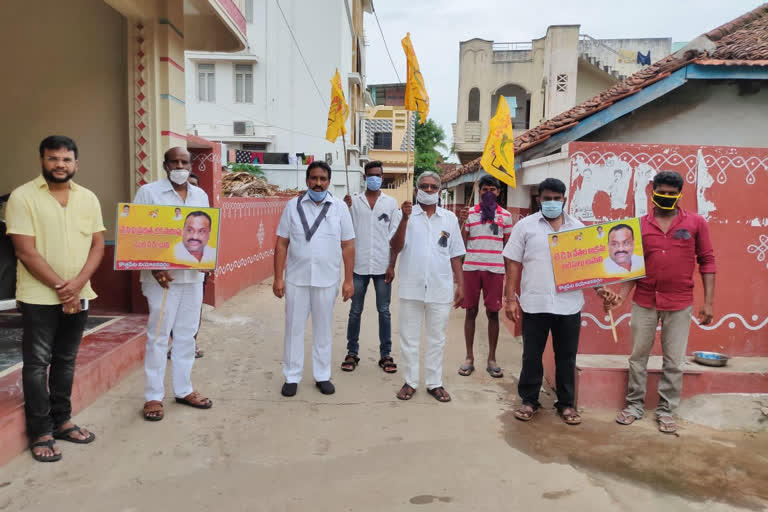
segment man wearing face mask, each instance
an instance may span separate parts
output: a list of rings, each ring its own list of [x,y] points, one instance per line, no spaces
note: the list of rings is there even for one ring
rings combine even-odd
[[[555,357],[557,401],[555,407],[566,424],[575,425],[581,423],[581,418],[575,407],[575,366],[581,322],[580,312],[584,304],[583,293],[579,290],[557,294],[548,239],[550,233],[581,228],[584,224],[563,211],[566,198],[566,185],[556,178],[546,178],[538,186],[541,211],[524,218],[515,225],[503,252],[506,269],[505,296],[505,313],[512,322],[522,322],[523,358],[518,390],[523,404],[513,413],[520,421],[530,421],[541,405],[538,399],[543,379],[542,357],[548,337],[551,331]],[[515,290],[522,273],[520,302],[515,298]]]
[[[499,321],[498,312],[502,306],[504,279],[504,263],[502,252],[513,226],[512,217],[509,212],[498,205],[497,199],[501,191],[501,185],[497,179],[489,175],[483,175],[478,184],[481,200],[466,216],[463,211],[461,216],[465,223],[462,233],[467,253],[463,266],[465,293],[463,306],[466,310],[464,329],[466,349],[466,359],[457,372],[463,376],[470,376],[474,370],[473,346],[475,331],[475,322],[479,309],[479,299],[482,290],[488,325],[488,338],[489,348],[486,372],[494,378],[503,377],[503,371],[496,362],[496,349],[499,332]]]
[[[441,403],[452,400],[442,383],[442,368],[447,325],[452,305],[457,308],[463,303],[463,275],[461,267],[461,258],[465,253],[457,218],[452,212],[437,206],[441,182],[437,173],[426,171],[417,178],[417,206],[406,201],[394,216],[390,233],[391,247],[391,268],[393,269],[398,254],[402,254],[398,294],[400,299],[400,323],[399,330],[405,383],[396,395],[399,400],[410,400],[419,384],[419,356],[422,323],[425,328],[425,383],[428,393]]]
[[[305,330],[308,317],[312,316],[312,350],[313,374],[317,387],[321,393],[328,395],[335,393],[335,386],[330,382],[331,370],[333,310],[339,288],[340,265],[344,261],[343,301],[350,299],[354,292],[353,275],[355,256],[355,234],[348,206],[328,193],[331,177],[331,168],[325,161],[312,161],[306,171],[307,193],[292,199],[285,206],[278,225],[275,251],[273,293],[277,298],[286,298],[283,373],[286,380],[280,393],[287,398],[295,395],[303,375]]]
[[[394,373],[398,370],[391,355],[391,318],[390,313],[391,283],[395,271],[387,272],[390,257],[389,244],[389,232],[393,216],[398,208],[397,200],[381,192],[383,171],[382,162],[372,161],[365,164],[366,191],[351,198],[348,194],[344,199],[349,208],[355,233],[354,294],[352,298],[347,329],[347,355],[341,365],[343,371],[353,371],[360,360],[358,356],[361,317],[369,282],[373,280],[379,324],[379,349],[380,355],[379,366],[387,373]]]
[[[146,420],[159,422],[163,417],[164,380],[167,360],[169,337],[173,331],[173,348],[171,355],[174,394],[177,402],[205,410],[212,406],[212,401],[192,388],[191,373],[195,357],[195,335],[198,329],[203,298],[203,284],[204,274],[196,270],[140,271],[142,291],[148,302],[149,310],[145,359],[145,401],[143,413]],[[209,207],[208,195],[201,189],[188,183],[190,172],[190,155],[184,147],[174,147],[165,152],[163,165],[166,175],[164,179],[142,186],[132,202],[138,204],[203,207]]]
[[[605,288],[598,289],[598,293],[604,298],[607,310],[618,307],[635,287],[631,317],[632,341],[633,347],[629,362],[629,377],[626,408],[618,413],[616,420],[619,424],[628,425],[643,417],[647,374],[647,363],[655,339],[657,327],[661,322],[661,344],[663,355],[662,377],[658,387],[659,401],[656,411],[657,426],[662,433],[674,433],[678,429],[673,414],[680,401],[686,352],[693,302],[693,273],[698,262],[704,290],[704,302],[698,314],[698,321],[702,326],[712,323],[716,267],[713,248],[706,220],[697,214],[679,208],[678,201],[682,195],[683,179],[677,172],[664,171],[655,175],[653,181],[652,212],[640,219],[646,274],[645,278],[620,284],[615,293]]]

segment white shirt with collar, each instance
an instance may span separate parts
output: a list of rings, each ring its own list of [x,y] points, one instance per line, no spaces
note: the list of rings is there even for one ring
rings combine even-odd
[[[203,253],[200,260],[186,249],[182,241],[178,243],[174,246],[174,256],[177,261],[188,262],[194,264],[198,264],[215,263],[216,259],[216,250],[206,245],[203,249]]]
[[[188,183],[186,200],[182,200],[181,196],[176,192],[171,183],[166,177],[155,182],[144,185],[137,192],[133,202],[135,204],[205,207],[209,207],[209,200],[206,192],[200,188]],[[197,270],[169,270],[174,282],[178,284],[202,282],[204,278],[204,274]],[[140,281],[155,281],[150,271],[143,270],[141,274]]]
[[[291,199],[284,208],[277,230],[277,236],[289,239],[285,275],[286,282],[298,286],[330,287],[338,284],[340,278],[342,255],[341,242],[355,239],[355,234],[349,209],[344,202],[332,196],[329,192],[320,206],[310,199],[309,194]],[[331,205],[310,241],[307,241],[297,206],[300,200],[309,227],[311,228],[326,203]]]
[[[520,303],[522,310],[527,313],[548,313],[562,315],[568,315],[580,312],[584,304],[584,298],[581,290],[559,293],[556,289],[550,249],[548,241],[548,235],[555,232],[540,211],[519,221],[513,228],[506,246],[503,251],[503,257],[522,263],[522,273]],[[583,223],[564,212],[564,221],[559,231],[584,227]]]
[[[401,299],[422,301],[428,303],[449,303],[453,302],[454,286],[451,258],[462,256],[466,253],[457,218],[451,211],[438,207],[432,216],[428,217],[420,205],[416,204],[413,208],[406,227],[405,244],[400,254],[399,277],[399,295]],[[402,210],[397,210],[392,221],[390,231],[390,241],[396,232],[402,218]],[[445,242],[445,246],[440,244],[442,238]]]
[[[350,211],[355,233],[355,258],[354,273],[361,275],[384,275],[388,266],[390,257],[389,233],[393,217],[399,206],[396,200],[390,196],[380,192],[372,210],[364,192],[352,197]]]
[[[628,274],[637,272],[643,269],[645,264],[642,256],[631,254],[631,266],[629,270],[618,264],[612,259],[609,257],[603,261],[604,268],[604,272],[609,275],[616,274]]]

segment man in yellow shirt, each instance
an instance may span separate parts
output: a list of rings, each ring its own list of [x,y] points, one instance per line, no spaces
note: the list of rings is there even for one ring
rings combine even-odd
[[[61,459],[61,453],[53,438],[83,444],[94,441],[94,434],[72,424],[70,398],[77,354],[87,319],[88,301],[97,297],[88,282],[102,259],[104,248],[104,228],[99,201],[91,191],[71,181],[78,168],[78,150],[74,140],[63,136],[49,136],[41,142],[39,149],[43,175],[13,190],[6,207],[6,224],[18,258],[16,300],[23,319],[23,368],[22,372],[27,432],[33,457],[40,462],[52,462]]]

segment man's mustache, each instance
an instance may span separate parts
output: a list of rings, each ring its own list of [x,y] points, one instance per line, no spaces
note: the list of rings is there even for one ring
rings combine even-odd
[[[190,243],[194,242],[202,244],[203,242],[201,240],[197,239],[188,239],[187,242]]]
[[[324,189],[320,186],[317,186],[312,188],[314,189],[312,190],[317,191],[321,191]]]
[[[614,254],[619,255],[627,255],[629,254],[628,251],[618,251]]]

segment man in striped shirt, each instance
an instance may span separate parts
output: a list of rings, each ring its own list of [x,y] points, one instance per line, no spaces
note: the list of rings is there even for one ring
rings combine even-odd
[[[466,310],[464,329],[466,346],[466,360],[460,367],[458,373],[463,376],[470,376],[474,370],[473,346],[475,330],[475,321],[478,313],[480,294],[482,289],[488,324],[489,351],[486,371],[495,379],[503,376],[502,370],[496,362],[496,349],[499,332],[499,319],[498,312],[501,308],[505,273],[502,251],[512,229],[512,218],[510,212],[500,207],[496,202],[502,187],[499,181],[491,176],[485,174],[479,181],[479,187],[481,202],[468,211],[464,210],[465,222],[462,232],[467,251],[463,267],[465,286],[465,294],[463,306]]]

